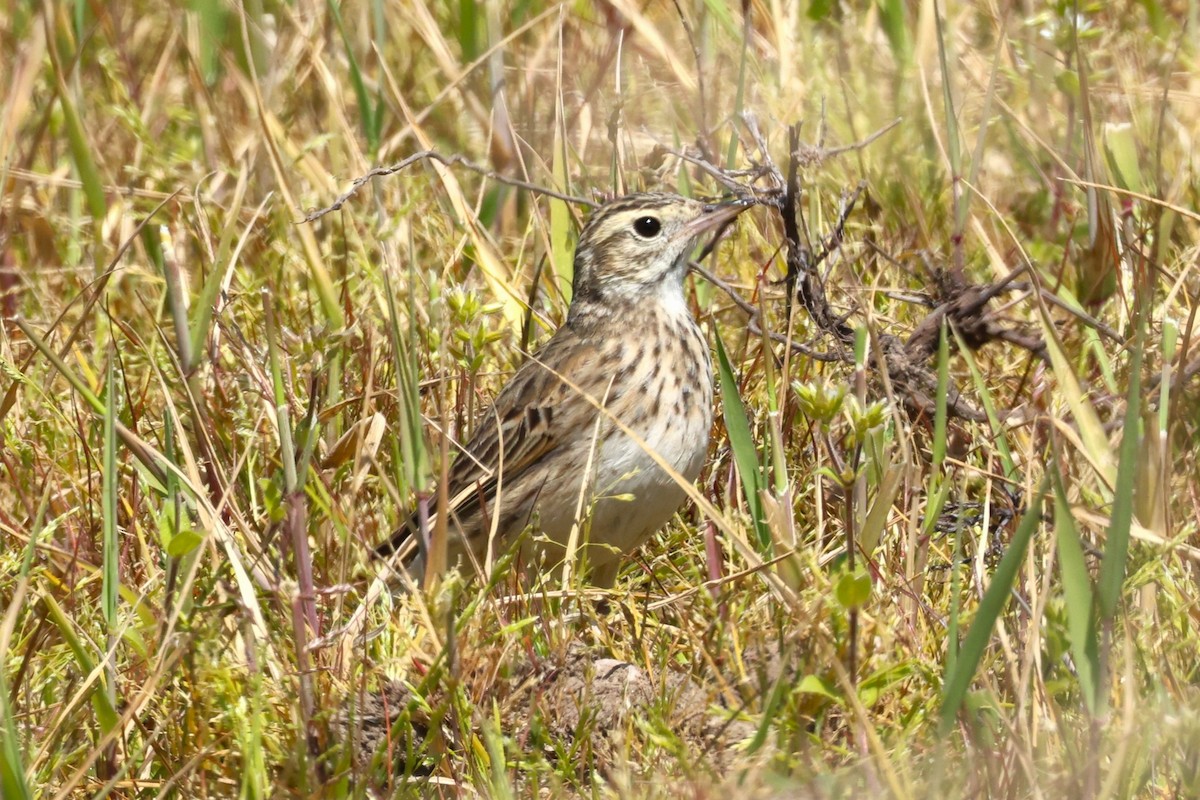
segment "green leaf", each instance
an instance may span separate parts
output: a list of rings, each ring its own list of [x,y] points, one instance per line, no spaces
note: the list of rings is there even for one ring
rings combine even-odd
[[[121,634],[121,638],[143,661],[149,661],[149,651],[142,633],[136,627],[130,626],[126,626]]]
[[[1105,123],[1102,130],[1104,151],[1110,169],[1118,184],[1124,188],[1142,194],[1146,193],[1147,186],[1140,169],[1136,136],[1132,124],[1127,123]]]
[[[1110,621],[1115,617],[1125,576],[1126,564],[1133,520],[1134,492],[1140,467],[1139,442],[1141,431],[1141,372],[1146,336],[1144,297],[1134,314],[1135,336],[1130,351],[1128,390],[1111,517],[1099,573],[1097,590],[1101,622]]]
[[[807,17],[814,21],[823,21],[829,17],[834,7],[832,0],[810,0],[807,12]]]
[[[26,780],[18,730],[10,700],[10,690],[7,679],[7,670],[0,667],[0,797],[16,800],[31,800],[33,794]],[[26,548],[14,594],[6,599],[11,604],[8,608],[20,608],[29,586],[29,576],[40,536],[51,532],[41,527],[46,505],[47,493],[43,498]],[[0,635],[0,663],[7,663],[10,655],[7,636]]]
[[[797,685],[795,691],[799,693],[812,694],[823,696],[835,701],[840,701],[840,696],[835,688],[830,682],[819,677],[813,674],[808,674],[803,677]]]
[[[1100,686],[1099,645],[1091,580],[1061,477],[1056,469],[1049,472],[1054,477],[1055,493],[1055,525],[1056,542],[1068,622],[1068,636],[1077,674],[1086,705],[1093,715],[1099,711],[1101,700],[1099,694]]]
[[[90,145],[86,137],[83,124],[64,84],[60,83],[59,97],[70,150],[98,236],[107,213],[107,201],[102,181],[91,152]]]
[[[891,47],[893,56],[898,63],[906,64],[911,60],[912,46],[909,35],[909,31],[905,16],[905,9],[906,3],[902,0],[877,0],[880,13],[880,21]]]
[[[1004,475],[1011,480],[1016,480],[1020,473],[1008,444],[1006,433],[996,409],[996,405],[985,379],[972,350],[963,341],[957,331],[952,328],[959,349],[959,353],[967,363],[986,415],[994,436],[994,440],[1000,460],[1004,468]]]
[[[860,568],[853,573],[845,573],[840,577],[835,586],[835,596],[838,602],[844,609],[851,610],[861,608],[869,601],[872,590],[872,584],[869,574]]]
[[[104,426],[102,493],[102,521],[103,535],[102,558],[102,608],[110,635],[115,631],[117,620],[117,603],[119,591],[119,545],[117,523],[117,470],[115,421],[117,414],[117,383],[115,375],[115,355],[110,351],[106,378]]]
[[[401,493],[424,490],[431,479],[432,471],[424,438],[423,419],[421,413],[416,334],[415,326],[410,326],[407,337],[401,329],[401,321],[395,300],[395,296],[388,273],[384,271],[384,284],[388,308],[388,330],[391,342],[397,384],[399,420],[399,439],[401,447],[400,480],[399,486]],[[417,319],[414,296],[410,293],[409,320]]]
[[[735,96],[731,118],[738,119],[743,114],[746,77],[750,53],[751,15],[745,12],[743,19],[741,50]],[[737,131],[731,131],[726,156],[726,167],[734,168],[739,142]]]
[[[169,555],[173,557],[180,558],[192,552],[198,548],[203,541],[203,537],[195,531],[190,529],[186,529],[174,535],[166,546],[166,550]]]
[[[46,606],[49,619],[54,623],[63,639],[71,650],[80,672],[87,676],[94,671],[95,665],[83,642],[77,634],[75,624],[68,616],[54,597],[48,593],[41,596]],[[106,734],[118,726],[120,718],[111,700],[99,685],[93,685],[90,691],[90,699],[102,732]]]
[[[719,381],[725,425],[729,435],[730,445],[742,484],[747,505],[751,513],[760,546],[764,552],[769,552],[771,545],[771,535],[765,521],[760,494],[766,487],[766,480],[759,463],[759,459],[745,410],[731,366],[719,333],[714,330],[718,363]]]
[[[899,685],[914,673],[914,666],[908,662],[903,662],[890,665],[874,673],[860,682],[857,688],[858,696],[863,705],[869,707],[873,705],[885,694]]]
[[[229,267],[230,261],[236,257],[233,248],[248,183],[247,171],[241,171],[231,200],[225,214],[225,221],[214,257],[212,266],[199,295],[193,303],[193,316],[190,322],[191,351],[195,354],[202,353],[210,331],[213,314],[218,302],[218,297]],[[269,198],[264,198],[246,226],[247,235]]]
[[[340,12],[339,4],[333,0],[327,0],[327,7],[343,42],[349,71],[350,82],[353,88],[358,106],[362,129],[370,152],[374,154],[378,151],[380,129],[376,116],[382,112],[383,106],[380,102],[378,110],[374,107],[356,59],[353,46],[345,28]]]

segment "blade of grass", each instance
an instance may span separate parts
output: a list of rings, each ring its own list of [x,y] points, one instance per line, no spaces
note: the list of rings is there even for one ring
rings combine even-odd
[[[1083,305],[1090,307],[1101,305],[1118,290],[1121,258],[1114,213],[1109,192],[1094,185],[1085,188],[1088,214],[1088,245],[1081,249],[1075,261],[1075,294]],[[1079,45],[1079,25],[1083,16],[1077,11],[1071,15],[1072,48],[1079,84],[1079,96],[1081,123],[1083,132],[1084,179],[1095,184],[1107,183],[1107,176],[1095,138],[1096,118],[1092,114],[1087,62]]]
[[[1046,474],[1026,511],[980,602],[974,620],[953,662],[948,660],[941,706],[939,713],[939,732],[943,737],[950,732],[990,640],[992,631],[1003,610],[1016,583],[1019,567],[1024,558],[1027,547],[1041,521],[1042,503],[1049,487],[1050,475]]]
[[[46,605],[51,620],[55,625],[74,656],[78,669],[85,675],[92,676],[95,671],[95,665],[85,646],[75,631],[75,624],[52,595],[45,593],[40,596]],[[120,717],[105,691],[100,691],[94,685],[87,691],[102,732],[106,734],[118,725]]]
[[[313,634],[319,636],[319,628],[316,615],[311,554],[308,541],[305,508],[303,497],[303,477],[297,472],[297,454],[293,428],[290,417],[290,406],[284,381],[282,360],[277,339],[279,335],[273,303],[273,294],[264,288],[261,293],[268,350],[268,360],[271,376],[275,414],[280,446],[280,457],[284,479],[284,488],[287,505],[287,527],[291,536],[303,616]],[[302,643],[298,643],[298,650],[304,660]],[[307,679],[302,670],[302,680]]]
[[[388,329],[396,375],[399,415],[398,434],[400,450],[398,485],[403,497],[415,492],[419,495],[427,490],[433,474],[424,437],[418,380],[419,368],[417,357],[418,347],[416,326],[410,323],[406,337],[401,330],[401,323],[389,274],[385,269],[383,276],[388,312]],[[436,534],[432,539],[430,552],[423,554],[427,576],[442,575],[446,566],[445,518],[439,516]],[[417,319],[414,295],[409,292],[409,321]],[[420,549],[425,549],[424,532],[420,532],[417,538]],[[412,268],[410,259],[410,277],[415,277]]]
[[[761,472],[764,488],[759,495],[765,522],[773,542],[780,553],[792,552],[797,555],[779,564],[780,576],[794,588],[799,588],[802,580],[802,563],[798,554],[799,546],[794,513],[793,495],[788,473],[786,441],[784,437],[781,407],[786,403],[787,381],[777,380],[776,365],[772,357],[763,360],[766,389],[767,423],[767,456]],[[765,329],[761,334],[763,353],[770,353],[773,347]]]
[[[1146,336],[1145,309],[1143,301],[1142,307],[1135,311],[1135,328],[1134,341],[1131,347],[1126,404],[1113,499],[1112,520],[1107,535],[1097,583],[1098,602],[1102,625],[1110,625],[1117,612],[1125,574],[1133,515],[1136,478],[1140,468],[1139,441],[1142,430],[1141,399],[1141,372]]]
[[[9,692],[4,675],[0,672],[0,717],[2,721],[0,732],[0,792],[4,798],[12,798],[16,800],[32,800],[33,795],[25,776],[18,732],[14,723],[12,708],[8,700]]]
[[[222,287],[228,278],[230,271],[237,262],[238,255],[261,216],[262,212],[272,195],[269,191],[242,230],[242,234],[231,255],[232,242],[238,230],[236,223],[239,217],[246,193],[250,168],[240,172],[226,216],[226,221],[213,259],[212,268],[194,304],[194,314],[190,326],[191,349],[194,354],[202,353],[210,331],[213,315],[216,308]]]
[[[1011,480],[1016,480],[1021,473],[1012,455],[1004,428],[996,410],[996,405],[983,374],[972,351],[962,339],[957,330],[952,325],[951,329],[954,335],[960,354],[967,363],[994,437],[994,441],[1003,467],[1005,476]]]
[[[963,176],[960,135],[952,93],[952,82],[945,40],[944,28],[945,24],[939,3],[935,0],[934,5],[934,21],[942,86],[945,120],[947,131],[946,141],[951,173],[955,238],[960,242],[965,228],[968,196],[963,190],[961,181]],[[961,245],[956,250],[956,266],[962,267],[958,259],[961,254]]]
[[[166,305],[171,315],[175,337],[175,345],[180,371],[185,379],[193,374],[196,364],[188,322],[188,279],[174,252],[164,252],[164,237],[167,251],[173,250],[173,244],[165,226],[158,230],[148,227],[143,231],[143,240],[150,257],[163,276],[166,286]]]
[[[1109,441],[1094,406],[1086,399],[1078,378],[1067,357],[1056,326],[1043,305],[1039,303],[1038,312],[1043,337],[1057,383],[1077,428],[1081,440],[1089,458],[1103,481],[1109,487],[1113,487],[1116,477]]]
[[[362,131],[367,143],[369,152],[373,155],[378,154],[380,135],[380,125],[384,106],[380,102],[376,108],[372,102],[356,58],[353,45],[346,30],[340,11],[340,4],[334,0],[327,0],[326,6],[343,43],[351,83],[358,105]]]
[[[734,119],[738,119],[743,112],[745,81],[749,55],[749,41],[752,31],[752,22],[749,5],[743,5],[743,22],[738,73],[733,109]],[[726,153],[726,166],[731,169],[736,163],[736,156],[739,144],[737,130],[731,131]]]
[[[207,85],[212,86],[219,74],[220,60],[227,28],[228,16],[226,5],[218,0],[192,0],[190,7],[195,16],[196,40],[198,47],[198,64],[201,76]]]
[[[898,462],[894,461],[883,470],[884,476],[861,526],[859,534],[859,545],[863,553],[870,556],[881,541],[893,506],[902,484],[905,473]]]
[[[924,518],[921,527],[922,534],[928,537],[933,532],[949,494],[951,483],[945,480],[943,465],[945,460],[947,436],[948,396],[950,382],[949,369],[949,329],[944,317],[940,326],[937,368],[937,390],[935,401],[934,433],[931,445],[932,457]],[[952,655],[957,642],[957,604],[949,617],[953,635],[949,637]],[[958,596],[956,590],[952,595],[955,600]],[[954,563],[957,563],[957,549]],[[956,537],[956,549],[959,542]]]
[[[719,383],[725,424],[734,458],[761,551],[769,554],[772,549],[770,532],[764,518],[760,492],[767,488],[746,413],[730,363],[720,335],[714,329],[714,335],[718,360]]]
[[[962,533],[963,523],[959,520],[954,527],[953,550],[951,560],[951,582],[950,605],[947,624],[947,650],[943,674],[948,677],[954,675],[958,669],[958,662],[962,645],[960,638],[962,583],[960,564],[962,563]],[[944,504],[950,485],[947,480],[942,487],[943,491],[934,497],[934,502],[940,507]],[[930,530],[924,533],[928,535],[938,517],[931,517],[928,522]],[[947,679],[944,685],[948,685]]]
[[[1082,547],[1061,475],[1057,469],[1051,469],[1055,492],[1055,536],[1068,623],[1068,633],[1075,670],[1088,712],[1094,715],[1099,713],[1101,705],[1098,649],[1099,645],[1091,577],[1088,572]]]
[[[569,240],[571,221],[571,212],[565,201],[550,196],[549,203],[551,255],[555,273],[558,277],[558,286],[564,300],[569,303],[571,299],[574,267]],[[555,187],[564,192],[570,192],[567,171],[567,133],[562,90],[563,84],[563,57],[562,27],[560,23],[558,55],[556,66],[556,86],[554,130],[552,148],[552,174]]]
[[[107,199],[99,171],[92,156],[91,146],[85,133],[83,124],[68,87],[63,63],[56,44],[62,40],[56,37],[52,27],[57,16],[49,11],[44,16],[46,28],[47,47],[67,137],[68,145],[93,222],[97,240],[107,211]],[[100,262],[97,258],[97,268]]]
[[[119,570],[120,552],[117,523],[117,439],[115,429],[117,406],[116,356],[110,339],[105,392],[105,411],[103,419],[103,459],[101,496],[103,537],[102,550],[102,609],[107,628],[106,651],[109,655],[105,661],[105,689],[109,704],[115,709],[117,705],[115,650],[119,636],[117,615],[120,580]],[[110,762],[115,751],[110,751],[105,758]]]
[[[0,796],[17,800],[32,800],[33,794],[26,777],[19,734],[15,723],[8,682],[8,668],[0,669]],[[9,647],[13,631],[24,607],[23,603],[30,584],[30,573],[34,562],[37,542],[44,531],[43,524],[52,485],[48,481],[36,514],[12,596],[9,600],[0,628],[0,664],[9,664]]]
[[[894,57],[899,64],[906,65],[911,61],[913,48],[909,33],[909,28],[906,18],[906,9],[908,4],[902,0],[878,0],[880,23],[888,40]]]

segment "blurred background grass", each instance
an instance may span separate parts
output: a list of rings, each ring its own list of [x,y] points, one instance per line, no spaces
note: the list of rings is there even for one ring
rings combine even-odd
[[[106,4],[47,0],[0,14],[0,405],[1,789],[4,797],[362,796],[371,785],[401,795],[771,796],[1194,796],[1200,793],[1197,483],[1195,135],[1200,119],[1195,3],[670,2],[183,2]],[[979,284],[1030,268],[995,304],[1003,321],[1047,342],[1047,359],[1002,342],[971,353],[947,342],[930,368],[991,420],[911,416],[889,391],[867,347],[854,364],[819,362],[755,332],[758,323],[823,351],[831,348],[802,312],[786,319],[780,221],[767,208],[751,211],[709,267],[761,310],[754,322],[722,292],[696,278],[695,309],[726,355],[717,437],[700,488],[719,516],[688,509],[631,563],[607,606],[587,592],[497,600],[513,582],[422,599],[367,598],[369,549],[414,505],[509,372],[565,316],[573,238],[587,210],[432,161],[372,181],[341,210],[302,224],[368,170],[431,148],[508,177],[591,199],[643,188],[715,195],[721,187],[670,151],[687,151],[738,170],[760,160],[745,119],[751,118],[777,164],[788,163],[787,126],[800,122],[804,220],[815,246],[834,229],[846,191],[867,186],[822,274],[833,307],[866,335],[907,335],[926,315],[941,273],[957,267]],[[629,724],[619,756],[557,739],[499,692],[513,655],[550,660],[581,640],[658,676],[679,672],[708,687],[714,708],[756,729],[731,768],[672,728],[668,696]],[[334,716],[383,676],[407,681],[431,735],[387,765],[321,755],[338,744]],[[357,611],[367,642],[343,633]]]

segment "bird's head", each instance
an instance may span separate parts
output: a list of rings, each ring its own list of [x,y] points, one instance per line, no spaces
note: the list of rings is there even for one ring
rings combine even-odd
[[[668,193],[640,193],[617,198],[594,212],[580,235],[574,260],[573,304],[621,302],[651,296],[682,298],[682,285],[689,257],[700,237],[731,220],[749,206],[744,200],[712,205]]]

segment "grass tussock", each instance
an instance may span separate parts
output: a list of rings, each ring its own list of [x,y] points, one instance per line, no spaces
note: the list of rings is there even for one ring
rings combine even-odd
[[[0,472],[0,793],[4,798],[297,796],[1180,797],[1200,795],[1200,535],[1197,530],[1197,168],[1196,9],[1188,4],[807,3],[349,3],[17,3],[0,24]],[[769,205],[748,212],[705,267],[728,289],[695,277],[691,297],[718,355],[718,426],[695,501],[630,562],[610,595],[500,565],[488,583],[452,580],[428,596],[379,593],[369,549],[433,490],[449,459],[511,370],[563,319],[570,296],[571,246],[589,199],[641,189],[719,195],[723,184],[699,160],[761,190],[793,188],[794,227]],[[338,210],[304,222],[367,172],[428,149],[443,155],[370,180]]]

